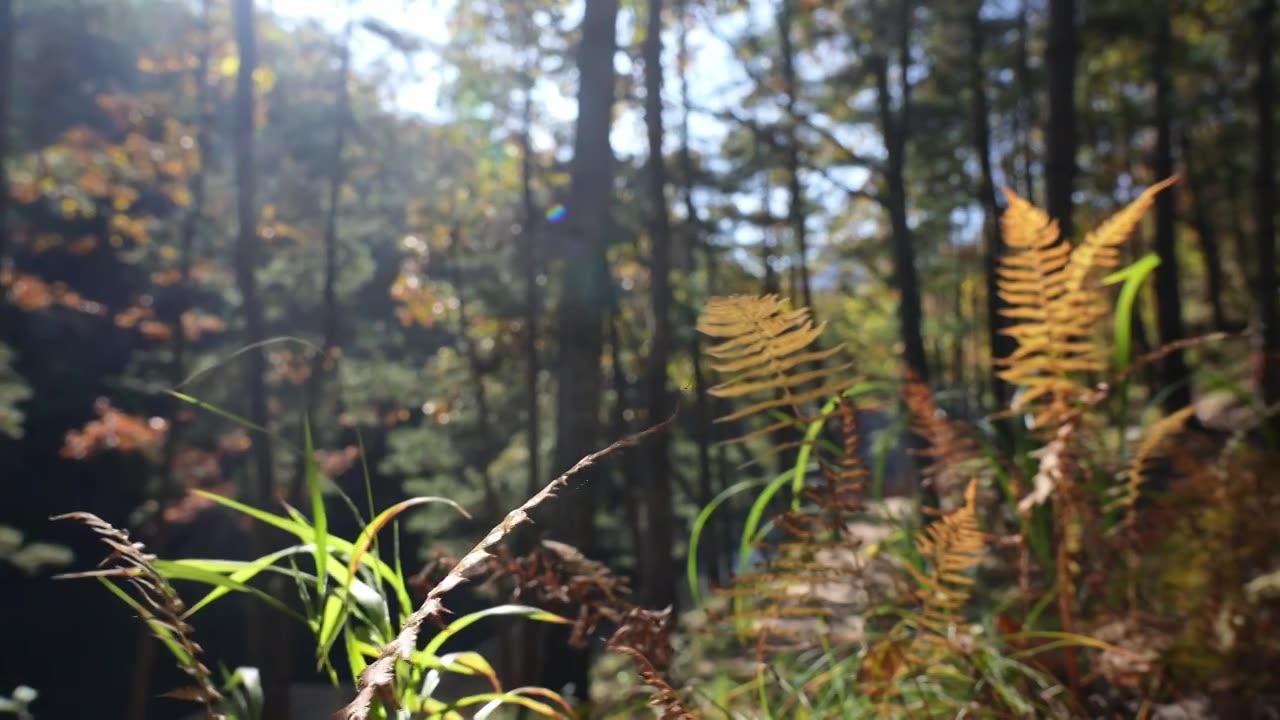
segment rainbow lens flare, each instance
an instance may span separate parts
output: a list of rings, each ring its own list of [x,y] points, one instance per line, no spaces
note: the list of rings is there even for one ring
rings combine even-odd
[[[553,223],[560,222],[567,214],[566,208],[560,204],[556,204],[547,210],[546,215],[547,220]]]

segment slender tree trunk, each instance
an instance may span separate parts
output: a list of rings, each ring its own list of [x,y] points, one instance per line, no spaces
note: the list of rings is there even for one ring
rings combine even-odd
[[[1032,203],[1036,202],[1034,163],[1034,153],[1031,141],[1031,130],[1038,121],[1037,89],[1032,79],[1029,57],[1030,30],[1028,0],[1024,0],[1019,4],[1016,64],[1016,76],[1019,89],[1019,110],[1017,114],[1019,155],[1022,163],[1022,172],[1024,183],[1023,191],[1027,200]]]
[[[15,26],[14,0],[0,0],[0,274],[4,269],[8,256],[10,241],[9,209],[10,197],[6,165],[9,153],[9,134],[14,56]],[[8,289],[0,285],[0,340],[7,336],[7,329],[2,326],[6,318],[4,305]]]
[[[1074,96],[1078,47],[1075,0],[1048,0],[1048,37],[1045,60],[1048,77],[1048,115],[1046,136],[1047,152],[1046,185],[1047,213],[1058,221],[1062,237],[1070,239],[1073,231],[1072,216],[1074,183],[1077,169],[1076,162],[1077,135]]]
[[[531,136],[533,120],[533,98],[536,64],[533,38],[526,37],[524,49],[532,55],[524,70],[520,140],[521,156],[522,238],[521,256],[524,278],[525,311],[523,336],[525,361],[524,411],[526,418],[526,443],[528,447],[526,494],[530,496],[536,493],[542,482],[540,457],[541,437],[538,384],[541,367],[541,360],[538,348],[538,328],[541,317],[541,296],[538,279],[541,268],[537,244],[539,221],[533,189],[534,155]]]
[[[785,155],[788,195],[788,225],[795,243],[798,257],[798,277],[803,305],[813,311],[813,306],[809,273],[804,193],[800,175],[801,167],[798,126],[797,96],[798,92],[793,41],[793,26],[794,0],[782,0],[776,17],[782,67],[782,80],[785,103],[786,142]]]
[[[313,356],[305,392],[306,414],[314,429],[324,390],[325,374],[331,371],[338,342],[338,320],[340,311],[336,292],[338,231],[337,227],[342,188],[345,182],[343,155],[345,151],[347,126],[351,113],[348,87],[352,25],[348,20],[344,30],[337,75],[335,79],[335,108],[336,122],[330,158],[331,173],[323,238],[324,269],[320,315],[321,337],[320,350]],[[294,501],[301,497],[304,487],[305,457],[291,480],[287,496]]]
[[[970,88],[973,107],[973,128],[975,148],[980,166],[979,200],[984,210],[984,270],[987,302],[986,313],[989,347],[992,363],[989,373],[996,407],[1004,407],[1011,397],[1008,384],[998,375],[996,361],[1009,355],[1013,349],[1012,338],[1002,333],[1004,325],[1000,311],[1003,304],[999,297],[997,266],[1003,247],[1000,223],[1000,209],[997,201],[991,157],[989,114],[983,58],[984,50],[984,30],[980,15],[982,1],[975,1],[969,16],[970,38]]]
[[[235,98],[234,153],[238,230],[234,256],[235,278],[240,293],[245,321],[245,343],[252,346],[261,343],[266,337],[264,316],[258,293],[256,271],[260,241],[257,235],[256,181],[254,163],[254,137],[255,105],[253,75],[257,65],[257,46],[253,0],[236,0],[234,7],[235,35],[239,58]],[[267,616],[266,609],[258,602],[250,606],[249,628],[251,660],[262,672],[264,696],[264,717],[284,718],[289,716],[288,690],[290,669],[286,644],[278,642],[279,623]],[[267,427],[269,421],[265,380],[265,353],[259,345],[245,352],[242,367],[244,390],[248,397],[248,420],[261,427]],[[274,504],[275,480],[270,436],[260,432],[253,439],[254,482],[248,495],[253,505],[265,509]],[[255,526],[255,544],[260,555],[270,551],[271,538],[263,524]]]
[[[882,133],[887,151],[886,173],[888,210],[891,224],[895,283],[900,294],[899,321],[901,340],[904,346],[903,361],[923,382],[929,382],[929,371],[922,331],[922,312],[920,290],[915,261],[915,249],[908,218],[905,173],[908,135],[910,131],[910,84],[907,71],[910,65],[910,40],[912,0],[899,0],[896,22],[898,60],[899,106],[895,112],[890,84],[890,63],[886,55],[876,55],[870,59],[877,84],[877,102]]]
[[[624,489],[623,514],[630,535],[637,566],[636,570],[642,581],[647,571],[645,520],[649,513],[645,493],[642,489],[643,478],[637,476],[635,465],[620,457],[615,463]],[[608,339],[610,359],[610,377],[614,400],[610,416],[610,432],[613,437],[623,437],[633,432],[625,414],[629,404],[630,388],[621,352],[620,313],[615,309],[608,321]]]
[[[690,102],[688,76],[689,61],[687,31],[687,0],[680,0],[677,63],[680,78],[681,114],[679,159],[683,185],[683,199],[685,210],[685,263],[687,276],[693,279],[698,269],[697,250],[701,244],[701,219],[694,200],[694,171],[690,147],[690,133],[689,128]],[[702,363],[700,333],[690,331],[688,351],[693,369],[695,398],[694,417],[698,464],[699,507],[705,507],[714,497],[710,446],[713,440],[713,426],[711,422],[711,404],[708,399],[706,378]],[[718,534],[712,529],[704,534],[705,540],[702,544],[704,560],[698,564],[713,582],[719,582]],[[698,312],[696,306],[690,318],[690,328],[695,323]]]
[[[538,59],[535,31],[525,2],[518,4],[522,35],[522,50],[526,54],[522,71],[521,123],[519,132],[521,189],[521,243],[517,256],[524,285],[522,352],[524,360],[523,405],[527,449],[525,497],[534,495],[543,483],[541,416],[539,397],[539,381],[542,365],[539,347],[539,329],[542,318],[542,294],[538,281],[544,264],[537,244],[541,226],[534,193],[535,156],[532,143],[532,130],[534,119],[534,91]],[[537,682],[538,673],[534,666],[534,646],[539,630],[524,622],[509,623],[504,639],[504,686],[517,687]],[[531,533],[519,533],[511,539],[513,552],[524,556],[530,549]]]
[[[1255,56],[1258,65],[1253,89],[1257,126],[1256,145],[1257,165],[1254,179],[1255,253],[1258,269],[1256,300],[1261,328],[1260,347],[1256,359],[1259,364],[1259,389],[1263,401],[1269,406],[1280,401],[1280,300],[1277,296],[1277,279],[1275,237],[1276,233],[1275,214],[1277,205],[1276,178],[1276,149],[1274,133],[1275,89],[1274,69],[1276,0],[1260,0],[1252,16],[1257,34]]]
[[[1223,276],[1221,250],[1208,198],[1200,174],[1194,164],[1193,146],[1189,131],[1184,128],[1180,134],[1182,158],[1185,180],[1192,202],[1194,222],[1198,239],[1205,261],[1207,281],[1205,298],[1211,309],[1213,327],[1215,331],[1227,331],[1230,324],[1226,316],[1223,298]]]
[[[485,373],[485,364],[478,347],[470,335],[470,310],[465,295],[465,277],[459,267],[462,250],[462,230],[456,223],[450,232],[449,252],[446,260],[448,278],[458,298],[458,322],[455,331],[462,355],[466,360],[470,371],[472,401],[476,408],[476,416],[473,432],[479,447],[464,455],[465,465],[475,468],[481,477],[485,513],[484,526],[500,520],[504,512],[489,468],[496,455],[492,446],[494,434],[488,393],[484,383]]]
[[[662,87],[662,0],[649,0],[644,48],[645,118],[648,140],[649,237],[651,248],[650,284],[653,327],[646,371],[647,416],[649,424],[660,422],[668,415],[667,367],[671,350],[670,222],[666,194],[666,175],[663,149],[664,137]],[[663,433],[649,442],[649,477],[644,489],[648,537],[643,549],[641,599],[648,607],[663,608],[675,603],[675,575],[672,565],[674,541],[673,501],[671,492],[668,436]]]
[[[1161,261],[1155,272],[1158,328],[1161,344],[1169,344],[1185,337],[1179,286],[1176,227],[1176,192],[1162,192],[1155,199],[1156,232],[1155,247]],[[1155,79],[1156,144],[1154,168],[1157,179],[1163,179],[1174,175],[1172,113],[1172,91],[1170,73],[1173,40],[1170,12],[1154,13],[1156,25],[1151,64]],[[1171,413],[1190,404],[1192,396],[1189,371],[1182,351],[1167,354],[1160,364],[1160,382],[1165,393],[1164,409]]]
[[[562,291],[558,312],[558,383],[556,403],[556,441],[552,472],[562,472],[585,455],[597,449],[602,385],[600,359],[603,348],[603,312],[609,290],[608,271],[604,256],[611,215],[613,160],[610,136],[615,80],[613,58],[617,48],[616,31],[618,0],[594,0],[585,5],[577,61],[579,71],[578,114],[571,174],[567,224],[563,245]],[[564,540],[590,556],[595,553],[594,521],[597,470],[587,469],[573,488],[563,493],[551,512],[556,513],[555,532]],[[544,666],[544,686],[558,689],[571,682],[578,699],[589,697],[587,655],[559,645],[551,647]]]

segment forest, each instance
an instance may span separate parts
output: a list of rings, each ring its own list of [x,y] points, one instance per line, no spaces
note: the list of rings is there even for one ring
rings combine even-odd
[[[459,718],[1275,718],[1280,710],[1280,285],[1277,281],[1277,0],[0,0],[0,718],[450,719]]]

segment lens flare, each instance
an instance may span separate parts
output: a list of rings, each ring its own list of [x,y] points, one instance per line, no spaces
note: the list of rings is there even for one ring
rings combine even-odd
[[[560,204],[556,204],[547,210],[546,215],[547,220],[553,223],[559,223],[567,214],[566,208]]]

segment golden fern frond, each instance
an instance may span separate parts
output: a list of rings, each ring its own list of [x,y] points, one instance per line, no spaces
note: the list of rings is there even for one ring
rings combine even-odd
[[[1058,225],[1041,210],[1006,188],[1008,206],[1002,218],[1003,237],[1011,252],[1002,257],[998,271],[999,294],[1007,306],[1000,312],[1014,322],[1001,331],[1017,340],[1017,348],[1000,362],[1005,368],[999,376],[1023,390],[1015,403],[1015,410],[1030,409],[1035,428],[1053,427],[1068,421],[1092,392],[1090,386],[1078,380],[1078,373],[1103,371],[1106,366],[1105,353],[1095,340],[1095,324],[1109,311],[1098,284],[1098,272],[1118,265],[1119,249],[1154,202],[1155,194],[1177,180],[1172,177],[1147,189],[1134,201],[1099,226],[1074,248],[1059,237]]]
[[[774,423],[769,427],[775,430],[800,422],[807,404],[836,394],[848,388],[852,381],[840,375],[852,365],[801,370],[804,366],[816,366],[841,352],[841,346],[816,350],[809,349],[825,329],[825,323],[814,325],[808,308],[790,309],[787,301],[776,295],[753,296],[736,295],[711,297],[707,302],[697,324],[697,331],[721,341],[705,350],[711,367],[729,379],[707,390],[714,397],[747,399],[750,405],[716,419],[718,423],[738,421],[777,408],[790,408],[795,419]],[[757,431],[733,440],[759,435]]]
[[[974,580],[967,573],[979,564],[986,546],[986,539],[978,524],[976,501],[977,481],[971,480],[964,494],[964,504],[932,524],[916,540],[917,549],[929,565],[927,573],[909,564],[905,565],[918,584],[917,595],[922,607],[917,620],[920,630],[913,643],[912,656],[924,662],[932,651],[948,648],[948,639],[955,634],[954,629],[963,623],[962,613],[970,599]]]
[[[1135,519],[1136,503],[1140,495],[1147,467],[1158,455],[1173,435],[1179,431],[1196,412],[1196,408],[1193,404],[1164,417],[1150,426],[1136,447],[1125,476],[1125,482],[1115,488],[1115,493],[1107,507],[1107,511],[1121,511],[1125,516],[1115,528],[1132,527]]]
[[[1073,310],[1090,314],[1090,323],[1107,315],[1108,307],[1096,291],[1098,271],[1117,267],[1121,257],[1119,248],[1126,242],[1134,230],[1154,204],[1156,194],[1177,182],[1177,176],[1173,176],[1149,187],[1124,208],[1103,222],[1093,231],[1088,233],[1083,240],[1072,252],[1067,268],[1066,291]]]

